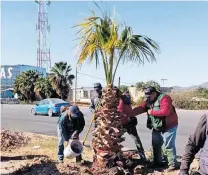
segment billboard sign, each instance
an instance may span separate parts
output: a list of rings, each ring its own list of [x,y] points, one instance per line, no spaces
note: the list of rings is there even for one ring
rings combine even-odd
[[[13,74],[13,70],[12,72],[13,68],[14,67],[1,67],[1,71],[0,78],[3,79],[11,79]]]

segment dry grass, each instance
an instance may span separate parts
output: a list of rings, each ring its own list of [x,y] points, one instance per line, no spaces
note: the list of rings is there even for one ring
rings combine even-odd
[[[50,160],[52,161],[56,161],[57,159],[57,138],[55,137],[48,136],[29,133],[25,133],[25,135],[31,138],[30,143],[27,145],[18,149],[13,149],[15,150],[1,152],[1,158],[8,159],[8,160],[1,161],[1,173],[3,174],[7,174],[16,171],[22,167],[27,167],[29,163],[33,162],[39,158],[43,158],[45,157]],[[65,162],[63,166],[58,164],[54,166],[58,169],[58,174],[60,174],[60,172],[66,171],[68,165],[75,162],[75,159],[65,159]],[[93,153],[92,149],[88,147],[84,147],[83,158],[88,161],[92,162]],[[174,175],[178,174],[178,171],[173,172],[169,173],[165,172],[154,171],[154,173],[148,173],[151,174],[158,174],[163,175],[167,174],[170,175]],[[192,169],[198,169],[198,163],[196,159],[192,165]],[[147,157],[151,157],[152,156],[151,152],[146,152]],[[32,172],[31,175],[33,175]]]
[[[6,174],[14,172],[16,172],[20,169],[24,167],[28,167],[29,165],[30,164],[35,162],[39,159],[48,160],[54,162],[56,162],[57,158],[57,138],[55,137],[40,135],[29,133],[24,133],[24,135],[29,137],[30,138],[31,138],[30,142],[26,145],[17,149],[10,150],[4,151],[1,152],[1,173]],[[66,169],[68,168],[66,167],[72,163],[75,163],[75,159],[65,159],[64,164],[60,166],[59,164],[55,165],[59,171],[60,172]],[[91,148],[88,148],[84,147],[83,158],[88,161],[92,161],[93,152],[92,152]]]
[[[31,138],[31,143],[30,143],[24,148],[22,148],[22,150],[25,154],[30,155],[38,154],[39,155],[47,155],[50,159],[55,160],[57,160],[57,137],[48,136],[42,135],[31,134],[32,140]],[[90,161],[92,160],[92,157],[93,153],[91,148],[84,147],[83,158]],[[75,160],[71,159],[66,159],[66,162],[72,162]],[[41,147],[38,149],[34,148],[37,146]],[[66,147],[66,144],[65,145]]]

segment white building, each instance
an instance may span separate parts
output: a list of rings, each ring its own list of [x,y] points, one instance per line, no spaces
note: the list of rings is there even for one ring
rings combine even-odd
[[[86,103],[90,103],[91,99],[91,98],[96,96],[96,93],[93,87],[79,87],[78,89],[77,87],[76,94],[76,101],[79,102]],[[135,88],[137,87],[128,87],[128,89],[131,95],[134,102],[137,102],[140,97],[145,95],[143,91],[139,91]],[[73,92],[69,94],[69,100],[71,101],[75,101],[75,90],[73,87],[72,91]],[[162,88],[160,89],[164,92],[167,92],[171,90],[171,88]]]
[[[77,102],[90,103],[91,98],[97,95],[96,94],[96,93],[93,87],[79,87],[81,88],[77,88],[76,91],[76,100]],[[69,100],[71,101],[75,101],[75,90],[73,87],[72,92],[73,93],[69,94]]]

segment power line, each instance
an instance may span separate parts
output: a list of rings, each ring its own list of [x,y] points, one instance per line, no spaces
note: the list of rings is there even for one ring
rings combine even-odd
[[[78,72],[76,73],[83,75],[94,78],[99,79],[103,81],[104,81],[107,79],[99,77],[97,77],[89,74]],[[136,83],[122,82],[121,80],[121,83],[129,85],[135,85]]]
[[[106,81],[104,80],[106,79],[98,77],[90,75],[85,73],[78,72],[76,73],[80,74],[91,77],[102,80]]]

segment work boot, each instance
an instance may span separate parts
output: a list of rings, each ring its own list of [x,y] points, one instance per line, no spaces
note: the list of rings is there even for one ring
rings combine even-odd
[[[139,155],[141,159],[144,163],[148,163],[149,162],[146,157],[144,152],[139,152]]]
[[[147,160],[147,159],[144,153],[138,152],[137,154],[132,156],[132,158],[138,159],[138,158],[145,164],[147,164],[151,161]]]
[[[81,154],[78,156],[76,156],[76,163],[81,163],[83,159],[82,160],[82,155]]]
[[[128,169],[125,169],[124,172],[125,175],[132,175]]]
[[[191,170],[190,175],[202,175],[197,171],[192,171]]]
[[[179,162],[175,162],[173,165],[169,165],[167,171],[169,172],[177,170],[180,168],[180,163]]]
[[[176,167],[173,165],[172,165],[168,167],[167,172],[171,172],[176,170]]]
[[[160,161],[162,162],[153,162],[153,164],[149,164],[148,167],[149,168],[165,168],[167,165],[168,164],[164,161]]]
[[[63,160],[60,159],[56,162],[60,163],[63,163]]]

